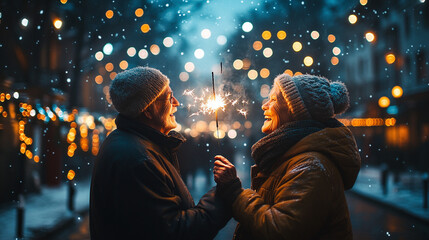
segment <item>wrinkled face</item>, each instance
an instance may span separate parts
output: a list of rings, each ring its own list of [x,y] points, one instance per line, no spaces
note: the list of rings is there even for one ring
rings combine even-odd
[[[164,91],[155,101],[150,107],[152,109],[149,109],[151,117],[150,124],[152,127],[164,134],[168,134],[171,130],[177,127],[177,123],[174,114],[177,110],[177,106],[179,106],[179,101],[173,96],[173,92],[169,85]]]
[[[269,134],[291,119],[288,107],[286,102],[277,84],[275,84],[271,91],[269,97],[268,101],[265,102],[262,106],[262,110],[264,110],[264,116],[266,120],[265,121],[261,129],[263,133]]]

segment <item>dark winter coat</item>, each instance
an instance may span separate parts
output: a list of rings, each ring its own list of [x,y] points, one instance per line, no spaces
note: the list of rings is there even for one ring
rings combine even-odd
[[[230,217],[222,207],[222,203],[215,194],[214,188],[203,196],[196,206],[179,173],[179,166],[176,154],[177,149],[185,139],[179,134],[173,131],[167,136],[153,129],[121,115],[116,118],[117,129],[110,134],[103,143],[96,160],[92,178],[90,202],[90,227],[91,239],[95,240],[118,239],[212,239],[226,223]]]
[[[234,239],[339,239],[343,240],[352,239],[352,230],[344,190],[353,186],[360,168],[360,158],[355,141],[349,129],[333,119],[323,124],[312,121],[285,126],[262,139],[254,145],[252,155],[255,159],[256,165],[252,167],[251,180],[251,189],[242,190],[238,181],[231,184],[225,197],[232,204],[233,216],[239,223]]]

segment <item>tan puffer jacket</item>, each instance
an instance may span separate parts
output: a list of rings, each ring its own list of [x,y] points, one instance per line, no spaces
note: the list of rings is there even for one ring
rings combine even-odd
[[[352,239],[352,229],[344,191],[352,187],[358,174],[361,162],[356,143],[350,131],[346,126],[334,128],[327,128],[309,135],[302,139],[284,154],[268,172],[259,171],[256,166],[252,166],[252,189],[243,190],[233,201],[233,217],[239,222],[233,239],[343,239]]]

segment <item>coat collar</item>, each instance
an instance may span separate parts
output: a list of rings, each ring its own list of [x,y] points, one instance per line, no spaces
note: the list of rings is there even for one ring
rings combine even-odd
[[[115,121],[118,129],[136,134],[140,137],[146,138],[163,148],[168,149],[173,152],[176,152],[182,143],[187,140],[178,132],[172,131],[167,135],[164,134],[142,123],[135,119],[130,118],[119,113]]]

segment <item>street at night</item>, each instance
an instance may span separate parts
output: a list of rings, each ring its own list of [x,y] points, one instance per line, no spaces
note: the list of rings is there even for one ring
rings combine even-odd
[[[135,1],[29,0],[23,1],[1,0],[0,5],[0,225],[0,239],[217,239],[429,239],[429,68],[429,3],[425,0],[307,0],[301,1],[249,0],[150,0]]]

